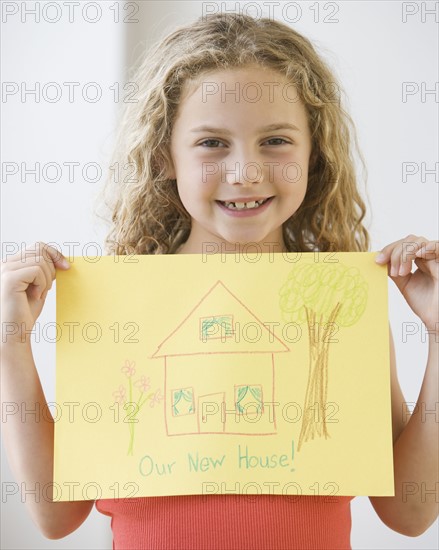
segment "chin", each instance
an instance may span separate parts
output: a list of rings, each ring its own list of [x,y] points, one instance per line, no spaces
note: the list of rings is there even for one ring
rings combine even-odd
[[[247,245],[251,246],[256,244],[261,246],[265,243],[273,241],[267,237],[266,238],[262,237],[263,238],[258,237],[238,238],[222,239],[231,246],[238,246],[243,247]]]

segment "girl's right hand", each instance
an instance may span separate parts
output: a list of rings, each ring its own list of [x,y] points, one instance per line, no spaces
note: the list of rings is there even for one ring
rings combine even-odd
[[[34,325],[42,310],[48,292],[51,288],[56,275],[56,268],[69,269],[70,264],[58,250],[42,242],[37,242],[33,248],[29,247],[17,254],[9,257],[1,266],[1,283],[2,327],[1,341],[2,345],[12,342],[26,342]]]

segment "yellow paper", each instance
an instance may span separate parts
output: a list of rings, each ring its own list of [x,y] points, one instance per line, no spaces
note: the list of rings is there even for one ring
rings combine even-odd
[[[373,253],[250,254],[74,257],[69,271],[57,271],[57,366],[55,424],[55,499],[71,500],[190,494],[379,495],[393,495],[393,476],[386,268],[375,264]]]

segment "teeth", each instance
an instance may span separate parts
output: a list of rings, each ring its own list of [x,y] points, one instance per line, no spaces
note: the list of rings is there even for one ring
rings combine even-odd
[[[234,210],[252,209],[258,207],[266,201],[263,199],[259,201],[250,201],[246,203],[242,202],[224,202],[223,204],[228,208]]]

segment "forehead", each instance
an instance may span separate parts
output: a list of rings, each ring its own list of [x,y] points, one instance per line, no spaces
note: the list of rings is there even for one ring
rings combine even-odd
[[[182,101],[190,99],[194,102],[199,101],[203,103],[225,103],[229,100],[237,102],[252,102],[263,101],[266,97],[272,100],[285,99],[285,93],[288,88],[292,97],[295,86],[290,82],[279,72],[270,68],[256,65],[240,67],[219,70],[214,70],[200,74],[196,78],[185,83],[181,97]]]
[[[178,126],[194,125],[195,121],[209,120],[249,127],[253,123],[259,127],[263,121],[267,124],[275,121],[272,119],[293,120],[302,126],[306,126],[307,119],[304,105],[300,99],[296,87],[286,77],[276,70],[259,66],[248,66],[244,67],[212,71],[203,73],[195,79],[185,83],[181,98],[176,122]],[[227,121],[222,117],[227,116]]]

